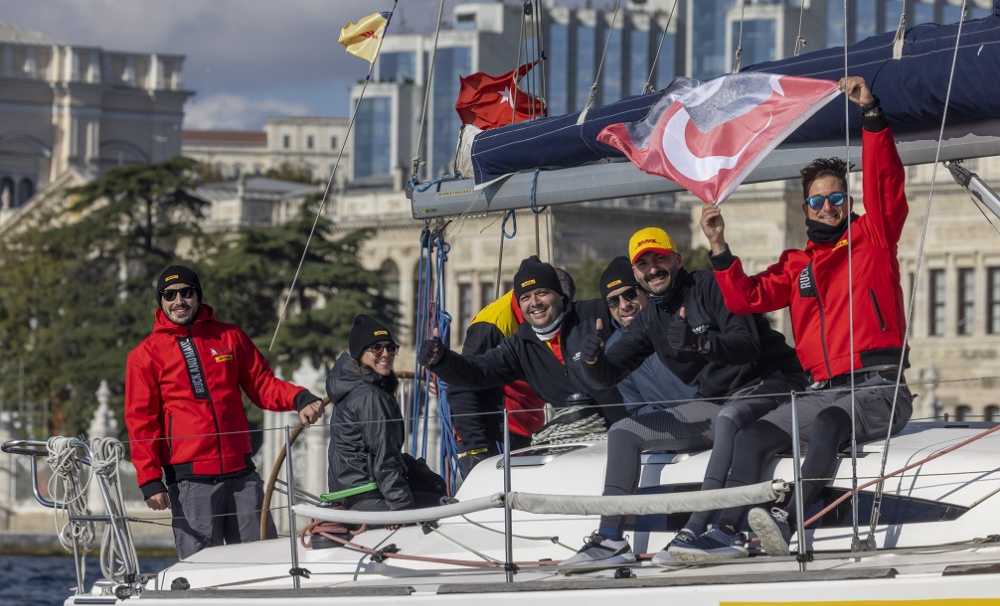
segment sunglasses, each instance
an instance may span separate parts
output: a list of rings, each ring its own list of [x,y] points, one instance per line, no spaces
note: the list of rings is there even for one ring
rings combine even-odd
[[[628,302],[633,302],[638,298],[639,294],[636,288],[632,287],[618,295],[610,296],[606,298],[606,302],[609,308],[617,308],[620,304],[622,299]]]
[[[824,204],[828,200],[832,207],[839,207],[843,205],[847,199],[847,196],[845,192],[833,192],[824,196],[824,195],[819,194],[807,197],[805,201],[812,210],[817,211],[823,208]]]
[[[370,346],[369,349],[374,355],[379,356],[386,352],[391,355],[395,355],[399,349],[399,345],[389,342],[391,343],[376,343]]]
[[[184,299],[192,299],[195,294],[195,289],[192,287],[182,287],[184,288],[165,290],[160,291],[160,296],[168,302],[173,302],[177,295]]]

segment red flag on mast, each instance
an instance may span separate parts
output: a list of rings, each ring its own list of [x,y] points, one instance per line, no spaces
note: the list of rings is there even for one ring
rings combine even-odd
[[[517,82],[534,67],[535,63],[528,63],[499,76],[479,72],[460,78],[461,86],[455,108],[464,124],[471,124],[483,130],[507,125],[543,115],[545,110],[544,101],[528,94],[517,86]]]

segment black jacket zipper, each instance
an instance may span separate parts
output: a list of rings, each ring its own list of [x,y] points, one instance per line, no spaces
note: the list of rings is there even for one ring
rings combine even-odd
[[[211,394],[208,384],[207,372],[207,368],[203,363],[194,340],[193,331],[193,327],[189,327],[189,337],[191,341],[191,346],[195,354],[202,369],[206,392],[209,406],[213,421],[217,443],[217,451],[220,465],[219,472],[220,474],[224,473],[224,460],[221,436],[221,430]]]
[[[827,371],[828,379],[832,379],[833,375],[827,345],[827,339],[825,327],[825,315],[824,308],[818,284],[816,286],[816,298],[819,310],[821,339],[821,344],[825,366]]]
[[[886,329],[886,325],[878,303],[876,295],[873,289],[869,287],[868,291],[874,310],[879,322],[880,329],[883,333]]]
[[[168,452],[173,453],[173,427],[174,419],[173,415],[169,415],[168,418],[167,436]]]

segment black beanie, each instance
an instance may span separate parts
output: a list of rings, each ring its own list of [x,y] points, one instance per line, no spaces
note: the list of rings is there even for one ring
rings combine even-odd
[[[610,292],[623,287],[638,287],[639,285],[634,276],[632,266],[627,257],[620,256],[613,259],[606,268],[602,274],[600,280],[600,286],[601,296],[606,298]]]
[[[522,261],[518,270],[514,277],[514,295],[517,300],[525,293],[535,289],[543,288],[551,290],[565,297],[557,272],[551,265],[543,262],[536,256],[531,256]]]
[[[389,342],[396,343],[389,328],[368,315],[360,314],[355,317],[349,336],[349,351],[352,358],[359,360],[365,349],[378,342]]]
[[[184,283],[189,285],[194,288],[198,295],[199,301],[203,300],[201,284],[197,273],[192,269],[188,267],[180,265],[172,265],[165,268],[160,274],[156,284],[156,293],[157,301],[159,301],[160,293],[168,286],[175,283]]]

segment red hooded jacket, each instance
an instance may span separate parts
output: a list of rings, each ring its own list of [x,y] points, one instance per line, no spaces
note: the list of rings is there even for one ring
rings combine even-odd
[[[275,378],[266,360],[246,334],[236,326],[215,320],[212,308],[203,304],[191,325],[178,325],[169,320],[162,310],[156,310],[152,332],[128,355],[125,385],[125,417],[138,484],[146,498],[165,490],[160,475],[165,472],[168,482],[190,477],[216,476],[237,473],[249,468],[251,449],[248,421],[243,408],[241,390],[257,405],[267,410],[286,411],[295,409],[295,397],[305,389]]]
[[[809,242],[804,250],[785,250],[777,263],[751,278],[745,274],[740,260],[726,253],[712,258],[716,277],[728,308],[738,314],[762,313],[789,307],[797,357],[815,382],[851,372],[852,367],[849,303],[853,299],[854,339],[853,369],[899,364],[905,329],[905,320],[897,246],[908,212],[904,188],[905,174],[889,127],[875,132],[863,130],[863,196],[865,214],[852,222],[851,229],[853,259],[853,297],[848,288],[848,242],[846,233],[834,243]]]

